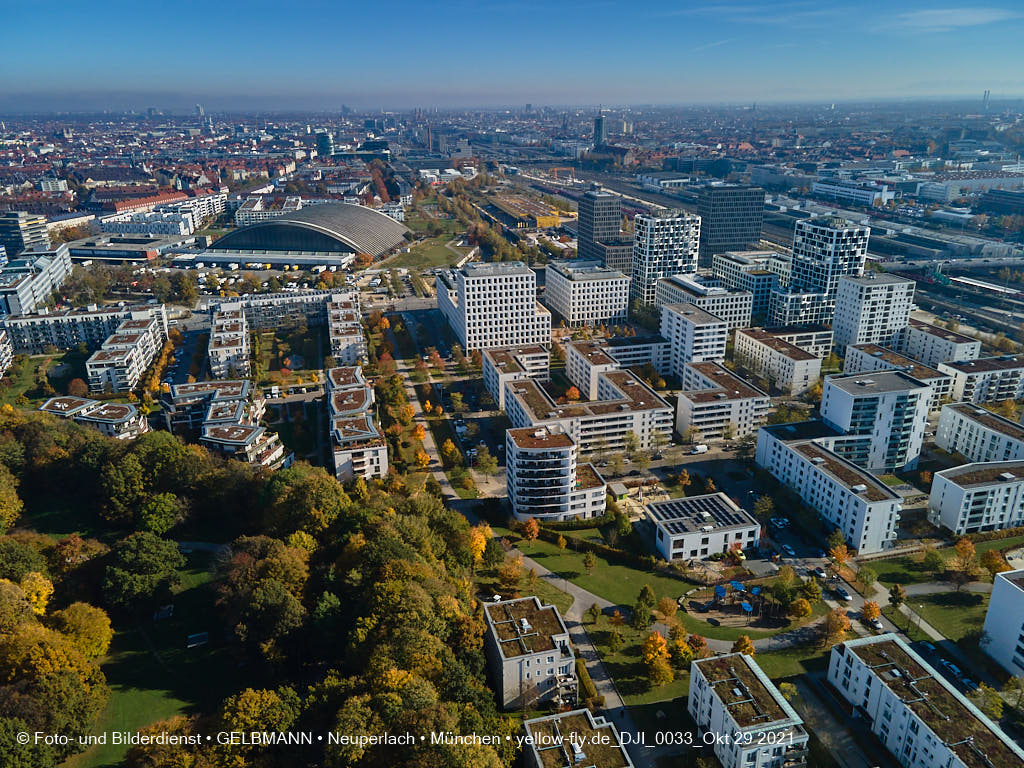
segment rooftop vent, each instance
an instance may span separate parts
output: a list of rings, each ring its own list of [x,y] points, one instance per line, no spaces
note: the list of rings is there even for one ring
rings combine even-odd
[[[532,627],[527,619],[525,617],[520,619],[520,628],[523,633],[532,631]]]
[[[821,464],[825,461],[824,457],[816,456],[811,459],[812,464]]]
[[[1006,481],[1013,480],[1017,478],[1013,473],[1009,472],[1004,472],[999,475],[999,479]]]
[[[851,487],[851,490],[855,493],[861,493],[867,490],[867,485],[863,484],[858,484]]]

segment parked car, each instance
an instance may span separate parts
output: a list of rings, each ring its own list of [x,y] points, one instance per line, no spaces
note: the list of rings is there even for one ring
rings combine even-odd
[[[834,590],[836,596],[840,599],[844,601],[848,602],[852,601],[852,597],[849,592],[842,587],[837,586]]]
[[[971,692],[978,690],[978,684],[970,678],[962,677],[960,681],[964,688]]]
[[[867,620],[865,623],[872,628],[878,631],[882,631],[884,628],[879,618],[873,618],[875,619]]]
[[[783,551],[790,557],[795,557],[796,555],[795,550],[791,546],[787,544],[783,544],[782,547]]]
[[[921,648],[933,654],[937,652],[936,646],[930,642],[924,641],[920,643]]]
[[[811,570],[811,572],[817,579],[823,580],[827,578],[827,574],[824,569],[819,566]]]

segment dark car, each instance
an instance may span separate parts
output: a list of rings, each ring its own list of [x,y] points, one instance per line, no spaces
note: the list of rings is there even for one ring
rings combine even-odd
[[[836,587],[834,591],[836,596],[840,599],[847,602],[852,601],[852,597],[849,592],[842,587]]]

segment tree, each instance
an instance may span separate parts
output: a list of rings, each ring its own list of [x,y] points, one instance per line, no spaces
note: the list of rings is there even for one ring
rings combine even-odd
[[[654,593],[650,586],[645,584],[641,590],[634,605],[631,620],[632,626],[636,629],[645,629],[650,625],[651,619],[651,612],[655,606],[656,600]]]
[[[711,654],[711,652],[704,637],[698,634],[690,634],[687,638],[687,643],[690,647],[694,658],[705,658]]]
[[[452,392],[449,397],[450,397],[451,408],[453,412],[458,413],[464,410],[464,399],[462,393],[458,392]]]
[[[285,732],[294,724],[301,711],[301,700],[293,688],[285,686],[276,690],[258,689],[247,688],[240,693],[225,700],[220,713],[220,718],[224,728],[236,732]]]
[[[761,495],[755,502],[753,510],[755,517],[762,521],[768,520],[774,515],[775,509],[774,501],[771,496],[765,495]]]
[[[800,592],[804,598],[812,604],[822,599],[823,591],[820,583],[817,579],[813,577],[800,587]]]
[[[898,610],[901,605],[906,602],[907,595],[906,590],[899,584],[894,584],[889,591],[888,603],[894,610]]]
[[[980,558],[981,565],[990,575],[994,579],[996,574],[1010,570],[1010,567],[1003,556],[1001,552],[995,549],[990,549],[983,552]]]
[[[846,634],[851,628],[851,623],[844,608],[839,607],[832,610],[827,614],[823,623],[821,632],[822,640],[822,647],[830,647],[842,641]]]
[[[647,636],[642,645],[641,650],[641,657],[644,663],[649,666],[658,660],[669,658],[669,651],[667,642],[663,636],[658,631],[654,631]]]
[[[922,554],[922,566],[927,570],[933,573],[937,573],[945,569],[945,558],[932,546],[928,546]]]
[[[110,619],[103,610],[83,602],[75,602],[64,609],[54,612],[49,619],[53,628],[65,636],[88,658],[97,658],[106,654],[113,636]]]
[[[556,544],[557,548],[561,551],[565,550],[567,546],[567,540],[563,535],[559,535],[556,540]]]
[[[755,655],[755,648],[751,639],[748,635],[740,635],[734,643],[731,649],[732,653],[739,653],[751,656]]]
[[[478,451],[476,459],[476,470],[486,475],[493,475],[497,473],[498,469],[498,461],[490,452],[486,445],[480,445]]]
[[[17,493],[18,481],[5,464],[0,463],[0,535],[4,534],[13,527],[15,522],[22,512],[23,504]]]
[[[877,582],[877,575],[874,570],[867,566],[863,566],[858,570],[857,579],[869,592],[873,585]]]
[[[253,589],[249,600],[243,608],[240,621],[234,629],[244,643],[257,647],[264,657],[270,659],[279,658],[278,645],[284,637],[301,626],[305,617],[306,610],[298,599],[282,582],[272,578],[263,580]]]
[[[149,607],[167,597],[171,586],[177,582],[178,577],[177,570],[185,565],[185,560],[173,542],[164,540],[149,532],[138,532],[119,542],[114,548],[112,562],[107,568],[103,584],[103,593],[108,605],[123,611],[129,611]]]
[[[687,470],[681,469],[677,477],[677,483],[680,488],[684,489],[691,484],[691,479],[689,474]]]
[[[648,678],[651,685],[657,687],[668,684],[674,680],[675,674],[667,659],[658,659],[648,666]]]
[[[973,697],[979,709],[989,717],[997,722],[1002,718],[1004,707],[1004,702],[1002,698],[996,690],[982,681],[979,686]]]
[[[581,396],[579,389],[575,386],[571,386],[565,393],[565,397],[568,401],[573,402],[579,401]]]
[[[613,653],[621,650],[625,643],[625,639],[621,631],[614,629],[608,633],[607,643],[609,648]]]
[[[812,611],[812,607],[809,601],[804,598],[798,598],[792,602],[789,608],[789,611],[792,616],[796,618],[804,618],[810,615]]]
[[[539,535],[540,527],[539,523],[536,518],[530,517],[521,524],[521,534],[525,541],[533,541],[537,539]]]
[[[583,564],[588,574],[591,574],[597,563],[596,557],[592,551],[587,551],[584,555],[583,560]]]
[[[497,574],[499,584],[503,590],[510,592],[517,590],[522,577],[522,557],[517,557],[513,558],[509,557],[498,569]]]
[[[627,431],[623,438],[623,446],[625,451],[628,456],[632,457],[638,448],[639,446],[639,440],[636,434],[632,431]]]
[[[172,493],[160,493],[153,496],[143,504],[138,513],[137,522],[140,530],[148,531],[157,535],[163,535],[177,524],[181,515],[181,505],[177,497]]]
[[[829,555],[839,567],[843,567],[847,565],[851,557],[850,551],[845,544],[840,544],[830,548]]]
[[[867,621],[873,621],[878,619],[881,615],[881,610],[877,602],[873,601],[865,601],[862,608],[862,617]]]
[[[26,573],[22,578],[20,584],[25,597],[35,614],[40,615],[45,614],[47,606],[54,592],[54,587],[51,581],[40,573],[35,571]]]
[[[954,546],[954,554],[949,563],[949,573],[958,591],[967,583],[975,579],[978,575],[978,567],[976,557],[976,547],[968,537],[961,537]]]
[[[421,424],[416,424],[413,430],[413,437],[421,442],[425,439],[426,433],[425,427]]]
[[[844,545],[846,541],[844,534],[838,528],[831,531],[826,540],[826,544],[829,549],[835,548],[840,545]]]
[[[675,616],[678,609],[678,605],[676,601],[669,596],[665,596],[660,599],[657,604],[657,610],[662,616],[664,621],[671,621]]]
[[[597,603],[593,603],[587,610],[587,615],[590,620],[592,624],[596,624],[597,621],[601,614],[601,608]]]
[[[469,532],[469,551],[472,556],[474,564],[481,561],[488,542],[494,536],[489,526],[485,522],[471,528]]]
[[[1017,693],[1015,708],[1019,709],[1024,698],[1024,676],[1013,676],[1007,680],[1002,689],[1004,693]]]
[[[446,467],[451,468],[462,465],[462,454],[450,438],[444,441],[441,448],[441,456]]]
[[[778,686],[778,690],[787,701],[792,702],[798,695],[798,690],[795,684],[788,682],[781,682]]]
[[[428,467],[430,463],[430,456],[423,449],[418,449],[415,454],[414,459],[415,466],[420,469],[424,469]]]

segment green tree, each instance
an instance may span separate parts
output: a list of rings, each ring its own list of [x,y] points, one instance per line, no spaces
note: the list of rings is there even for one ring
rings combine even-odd
[[[771,496],[763,495],[756,499],[753,510],[755,516],[762,522],[771,518],[775,512],[775,506],[774,501]]]
[[[871,587],[877,582],[877,575],[874,570],[867,566],[861,566],[857,574],[858,581],[866,588],[870,591]]]
[[[83,602],[75,602],[64,609],[56,611],[50,616],[50,625],[66,637],[84,654],[90,658],[97,658],[106,654],[113,636],[110,619],[103,610]]]
[[[114,548],[112,562],[107,568],[102,587],[105,600],[111,607],[127,612],[147,609],[167,598],[171,587],[177,583],[179,577],[177,570],[185,565],[185,561],[174,542],[164,540],[149,532],[138,532],[119,542]]]
[[[583,557],[583,565],[589,575],[593,570],[597,563],[596,557],[592,551],[587,551]]]
[[[100,482],[105,501],[103,515],[111,522],[122,524],[131,520],[135,509],[139,507],[144,497],[146,489],[145,475],[138,457],[133,453],[127,453],[120,461],[108,463],[101,472]]]
[[[169,531],[179,521],[181,513],[181,505],[177,497],[172,493],[160,493],[153,496],[144,503],[139,510],[137,520],[139,529],[161,536]]]

